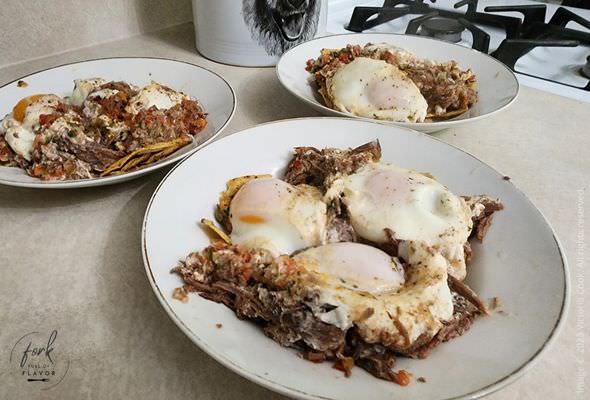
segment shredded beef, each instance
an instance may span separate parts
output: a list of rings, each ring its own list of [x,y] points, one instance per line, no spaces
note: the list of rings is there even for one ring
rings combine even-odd
[[[481,313],[472,303],[458,293],[453,293],[453,299],[454,311],[452,319],[444,323],[444,325],[434,338],[422,346],[416,348],[413,352],[406,354],[409,357],[422,359],[427,358],[431,351],[440,344],[462,335],[469,330],[474,319],[478,317]]]
[[[395,381],[395,374],[393,370],[396,360],[394,353],[385,347],[379,344],[369,344],[362,340],[354,330],[350,330],[347,339],[345,353],[354,360],[356,364],[380,379],[391,381]]]
[[[456,293],[460,295],[467,300],[477,308],[480,312],[484,314],[489,315],[489,311],[484,303],[470,287],[465,283],[449,274],[448,278],[449,284],[450,289]]]
[[[61,149],[66,151],[73,155],[78,159],[87,163],[91,166],[93,171],[101,172],[124,155],[123,152],[111,149],[106,146],[97,143],[93,141],[86,141],[83,143],[78,143],[73,141],[66,137],[60,137],[55,140],[56,143]]]
[[[296,147],[294,150],[295,153],[287,168],[284,179],[287,182],[294,185],[306,184],[318,187],[324,192],[330,186],[331,182],[339,176],[351,174],[368,163],[378,161],[381,157],[381,150],[379,142],[376,140],[353,149],[343,150],[332,148],[319,149],[312,147]]]
[[[481,242],[484,238],[492,222],[493,214],[497,211],[502,210],[504,207],[502,203],[498,200],[485,195],[480,195],[478,196],[462,196],[465,201],[472,211],[473,229],[470,238],[475,237]]]
[[[397,355],[424,359],[431,350],[439,344],[461,335],[468,330],[472,320],[481,312],[459,293],[454,293],[454,314],[434,338],[421,336],[405,349],[398,349],[379,343],[367,343],[359,335],[354,326],[345,330],[319,320],[304,301],[318,295],[313,290],[298,286],[294,277],[301,273],[298,266],[287,256],[273,257],[266,250],[258,249],[243,250],[239,247],[217,242],[201,252],[191,254],[171,271],[183,277],[185,284],[178,298],[184,301],[184,293],[192,291],[207,299],[225,304],[235,312],[238,318],[251,320],[261,325],[265,334],[283,346],[298,349],[304,358],[314,362],[333,361],[335,368],[340,369],[348,376],[353,366],[358,365],[376,377],[401,384],[407,381],[402,373],[393,371]],[[367,309],[366,318],[371,316],[373,309]]]
[[[233,310],[239,318],[251,320],[261,325],[265,334],[283,346],[298,349],[302,357],[313,362],[333,361],[335,367],[349,376],[354,365],[358,365],[376,377],[404,385],[409,383],[411,375],[402,370],[397,372],[393,370],[397,356],[424,358],[438,345],[466,333],[475,318],[488,312],[486,305],[465,283],[449,276],[449,287],[453,293],[453,315],[433,337],[424,333],[411,342],[405,327],[391,314],[391,322],[400,334],[406,334],[405,346],[398,346],[384,334],[378,343],[368,343],[363,340],[354,326],[344,331],[317,318],[308,304],[314,304],[310,299],[317,299],[318,292],[298,283],[293,277],[303,272],[289,256],[274,257],[264,249],[242,249],[238,246],[217,242],[201,252],[191,254],[172,271],[180,275],[185,283],[181,293],[176,293],[179,300],[184,302],[184,293],[188,291],[198,292],[202,297],[224,304]],[[374,141],[353,149],[346,150],[328,149],[319,150],[312,147],[295,148],[295,154],[287,169],[285,180],[294,185],[305,184],[312,185],[325,192],[331,183],[342,174],[350,174],[370,162],[379,161],[381,154],[379,143]],[[327,242],[362,242],[381,249],[396,258],[400,241],[393,230],[386,228],[387,243],[379,244],[368,242],[357,236],[350,222],[345,205],[334,200],[328,205]],[[483,238],[493,212],[502,209],[501,203],[486,196],[463,197],[473,213],[474,236]],[[463,246],[467,261],[471,256],[471,248],[468,242]],[[375,310],[368,308],[364,317],[369,319]],[[398,259],[406,274],[408,266]],[[254,178],[245,176],[240,182]]]
[[[0,135],[0,165],[7,166],[17,166],[16,158],[16,154],[11,148],[6,141],[4,135]]]
[[[291,262],[286,258],[276,260],[263,250],[243,251],[234,246],[229,247],[220,245],[217,250],[211,249],[205,252],[212,252],[211,258],[207,259],[203,254],[190,255],[185,262],[174,268],[173,272],[180,274],[187,285],[186,290],[198,292],[202,297],[224,304],[233,310],[239,318],[255,320],[262,324],[265,333],[283,346],[297,348],[301,350],[320,352],[329,358],[334,358],[344,346],[345,332],[314,317],[309,307],[296,300],[299,296],[291,292],[285,277],[279,276],[279,269]],[[250,277],[246,280],[245,271],[251,271]]]

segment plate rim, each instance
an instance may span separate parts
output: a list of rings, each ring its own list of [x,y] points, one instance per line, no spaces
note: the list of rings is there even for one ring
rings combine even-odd
[[[130,59],[135,59],[169,61],[175,63],[186,64],[205,71],[220,79],[228,88],[232,96],[232,104],[231,111],[226,119],[223,123],[211,137],[191,150],[186,153],[153,165],[149,165],[141,169],[115,176],[101,177],[77,180],[53,181],[44,181],[40,180],[33,182],[23,182],[0,178],[0,185],[23,188],[42,189],[73,189],[85,187],[93,187],[114,184],[137,178],[141,176],[149,174],[176,162],[180,162],[185,158],[216,140],[229,124],[235,115],[237,104],[237,95],[232,85],[220,74],[208,68],[186,61],[163,57],[147,56],[111,56],[107,57],[101,57],[69,62],[40,69],[17,78],[0,86],[0,91],[6,87],[19,81],[40,73],[68,66],[96,61]]]
[[[275,72],[282,86],[290,93],[311,107],[319,107],[326,112],[337,114],[342,117],[364,120],[370,122],[375,122],[387,125],[392,125],[410,129],[417,128],[442,130],[458,124],[477,121],[486,118],[504,110],[513,104],[519,97],[521,90],[521,86],[515,73],[506,64],[483,52],[439,39],[413,34],[387,33],[370,32],[368,33],[348,33],[332,34],[315,38],[302,43],[290,49],[282,54],[275,68]],[[455,46],[475,53],[488,58],[497,63],[507,71],[516,84],[516,91],[513,97],[505,104],[499,108],[484,114],[463,119],[453,119],[434,122],[424,122],[418,123],[377,120],[346,113],[338,110],[332,109],[320,102],[304,96],[292,90],[283,79],[279,72],[279,68],[289,54],[298,48],[312,42],[320,41],[327,38],[343,36],[362,36],[367,36],[380,35],[401,37],[404,36],[409,36],[429,41],[442,42],[448,45]]]
[[[207,355],[235,373],[265,388],[283,395],[299,399],[310,400],[330,400],[332,398],[308,393],[269,379],[241,367],[222,354],[218,353],[189,328],[170,306],[155,280],[147,253],[146,234],[146,226],[152,205],[161,188],[173,172],[189,159],[189,155],[173,167],[164,177],[155,189],[147,205],[141,228],[141,245],[142,257],[146,276],[155,295],[169,317],[184,334]],[[438,400],[475,400],[489,395],[512,384],[526,373],[540,360],[540,356],[548,350],[555,342],[564,328],[570,308],[570,276],[569,265],[562,245],[553,227],[544,214],[522,190],[510,182],[515,190],[532,206],[549,228],[559,253],[564,280],[564,289],[560,311],[554,326],[542,345],[534,354],[515,370],[496,381],[476,390],[457,396]],[[350,121],[350,118],[332,117],[300,117],[266,122],[239,131],[220,140],[237,135],[244,135],[261,126],[294,122],[302,120],[331,120]],[[487,166],[498,174],[503,175],[494,167],[468,152],[454,145],[428,134],[403,127],[397,127],[413,135],[423,136],[460,151],[466,155]],[[361,122],[382,125],[374,121],[361,121]]]

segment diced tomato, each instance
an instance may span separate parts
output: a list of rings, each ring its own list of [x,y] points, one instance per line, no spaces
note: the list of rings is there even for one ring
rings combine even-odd
[[[291,259],[287,259],[286,261],[285,259],[285,271],[288,275],[289,274],[296,270],[296,266],[295,262]]]
[[[411,382],[411,378],[412,374],[403,369],[393,373],[393,378],[394,382],[402,386],[406,386],[410,384]]]
[[[39,177],[43,175],[46,171],[46,169],[42,166],[38,164],[32,168],[32,175],[35,176]]]
[[[59,114],[41,114],[39,118],[39,122],[41,126],[47,127],[51,125],[59,116]]]
[[[251,267],[247,267],[241,270],[243,271],[241,272],[243,280],[247,282],[251,277],[253,272],[253,270]]]
[[[347,54],[343,53],[344,54],[340,54],[338,58],[339,58],[340,61],[344,63],[348,63],[349,61],[349,56]]]

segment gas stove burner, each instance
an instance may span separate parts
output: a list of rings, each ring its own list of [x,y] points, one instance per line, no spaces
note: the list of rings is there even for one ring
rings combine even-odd
[[[429,35],[445,40],[456,42],[461,41],[461,32],[466,29],[470,31],[472,35],[472,48],[483,52],[487,53],[489,49],[490,36],[485,32],[464,18],[454,19],[450,17],[441,16],[437,10],[432,12],[415,18],[408,22],[405,34],[419,34],[424,35],[424,27],[426,27],[426,32],[432,32],[437,29],[439,32],[437,36],[433,35]],[[428,25],[431,20],[442,20],[446,26],[439,22]]]
[[[421,35],[435,38],[454,43],[460,42],[462,38],[462,33],[465,29],[465,26],[457,20],[443,17],[434,17],[423,22],[418,33]]]
[[[582,67],[580,71],[583,76],[590,79],[590,54],[586,59],[586,64],[583,66]]]
[[[381,25],[386,27],[389,22],[410,16],[410,20],[406,22],[405,34],[428,36],[455,43],[471,42],[471,48],[489,54],[490,33],[486,32],[487,28],[500,29],[503,39],[500,44],[490,55],[501,61],[514,71],[531,77],[590,92],[590,56],[585,65],[579,66],[576,72],[589,79],[586,86],[582,87],[563,81],[543,77],[516,70],[515,66],[518,60],[537,47],[573,47],[590,45],[590,32],[567,25],[571,22],[590,30],[590,21],[573,11],[563,7],[557,8],[552,17],[547,21],[547,6],[543,4],[513,4],[507,5],[505,0],[502,5],[484,7],[484,12],[478,11],[478,0],[460,0],[453,4],[454,10],[437,6],[435,0],[384,0],[381,7],[355,7],[349,23],[346,29],[357,32],[361,32]],[[502,15],[501,13],[519,13],[521,17]]]

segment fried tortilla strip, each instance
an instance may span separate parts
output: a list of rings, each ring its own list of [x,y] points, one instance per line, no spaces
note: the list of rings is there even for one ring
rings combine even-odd
[[[119,172],[127,172],[133,168],[139,165],[150,158],[150,154],[149,153],[147,154],[143,154],[138,157],[133,158],[126,163],[126,164],[122,166]]]
[[[435,176],[428,172],[420,172],[420,174],[431,179],[435,180],[435,181],[437,180]]]
[[[172,147],[168,149],[163,150],[155,154],[151,155],[149,159],[145,163],[145,165],[148,165],[158,161],[175,152],[184,146],[180,146],[182,147]]]
[[[459,110],[449,111],[439,115],[433,114],[428,114],[425,122],[432,121],[441,121],[450,119],[456,117],[465,113],[470,109],[468,108],[464,108]]]
[[[205,226],[214,233],[227,244],[231,245],[231,239],[221,228],[217,227],[213,221],[204,218],[200,220],[201,224]]]
[[[262,178],[272,178],[272,175],[264,174],[266,175],[250,175],[234,178],[230,180],[226,183],[226,188],[220,195],[218,203],[215,212],[215,218],[227,232],[231,232],[232,228],[229,219],[229,209],[231,201],[240,188],[249,181]]]
[[[184,136],[173,140],[149,145],[134,151],[110,165],[100,176],[104,176],[113,174],[117,171],[122,172],[126,172],[134,166],[138,165],[145,161],[149,161],[151,154],[167,151],[171,152],[165,154],[170,154],[193,141],[189,136]],[[128,167],[128,163],[132,164],[132,166]],[[135,161],[139,159],[142,161]]]

